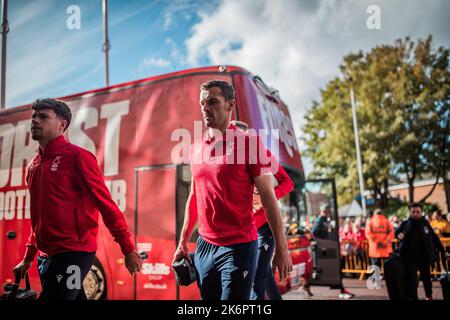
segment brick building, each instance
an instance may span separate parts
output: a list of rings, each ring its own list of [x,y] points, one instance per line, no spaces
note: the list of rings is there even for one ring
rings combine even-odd
[[[442,179],[440,179],[433,192],[426,200],[427,203],[434,203],[438,205],[441,210],[445,213],[450,211],[449,206],[446,200],[444,186]],[[430,192],[436,180],[434,179],[427,179],[414,182],[414,200],[419,201]],[[408,191],[408,183],[403,183],[405,184],[400,184],[389,187],[390,195],[393,197],[401,198],[400,199],[407,202],[409,200]]]

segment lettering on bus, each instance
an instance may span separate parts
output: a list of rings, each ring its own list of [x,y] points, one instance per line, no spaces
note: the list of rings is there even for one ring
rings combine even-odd
[[[170,273],[170,267],[164,263],[143,263],[142,266],[142,274],[147,275],[169,275]]]
[[[39,144],[31,139],[30,128],[31,119],[19,120],[16,124],[10,123],[0,124],[0,220],[30,219],[29,193],[26,187],[25,178],[26,167],[35,155]],[[99,108],[100,112],[94,107],[71,107],[73,115],[73,120],[68,130],[68,140],[73,143],[90,151],[95,154],[97,153],[95,142],[84,131],[98,126],[100,118],[105,120],[105,133],[101,135],[104,139],[104,148],[109,151],[104,153],[103,161],[104,167],[103,176],[110,177],[119,174],[119,151],[120,133],[122,117],[129,113],[129,99],[116,102],[104,104]],[[113,199],[123,213],[126,208],[126,199],[127,185],[125,180],[120,179],[105,181]],[[74,102],[68,102],[69,106]]]
[[[143,286],[144,289],[149,289],[166,290],[167,288],[167,284],[163,283],[164,284],[145,283]]]
[[[257,94],[257,98],[259,103],[263,121],[264,123],[264,128],[271,129],[280,129],[279,137],[274,137],[275,139],[279,139],[283,144],[285,146],[286,150],[290,157],[294,156],[293,150],[298,151],[298,147],[295,136],[291,121],[288,115],[283,112],[277,105],[274,101],[271,101],[261,94]]]
[[[12,190],[4,192],[0,192],[0,221],[5,220],[15,220],[30,219],[30,195],[28,189],[20,189],[16,190]],[[123,213],[126,209],[126,184],[125,180],[117,180],[104,181],[112,196],[113,201],[118,205],[119,208]]]
[[[106,119],[106,127],[104,135],[104,149],[109,152],[104,152],[104,176],[113,176],[118,174],[119,166],[119,148],[121,125],[121,121],[123,116],[129,113],[129,100],[115,102],[102,105],[100,109],[100,119]],[[84,107],[78,108],[70,106],[74,114],[74,119],[68,130],[68,138],[71,142],[96,154],[96,147],[94,141],[82,130],[98,127],[99,117],[97,108],[91,107]],[[69,106],[72,104],[69,102]]]
[[[30,197],[29,193],[27,189],[21,189],[17,190],[12,190],[5,192],[0,192],[0,220],[6,220],[6,221],[15,219],[19,220],[26,219],[30,219]]]

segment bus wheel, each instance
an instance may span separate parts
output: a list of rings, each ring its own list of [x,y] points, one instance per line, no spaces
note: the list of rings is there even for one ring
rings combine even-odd
[[[84,291],[85,289],[86,298],[89,300],[102,300],[106,299],[106,278],[104,270],[97,258],[95,260],[83,283]]]

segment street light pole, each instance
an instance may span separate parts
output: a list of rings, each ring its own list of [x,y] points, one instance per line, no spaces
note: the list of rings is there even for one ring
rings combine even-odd
[[[362,207],[364,218],[366,215],[366,205],[364,195],[364,185],[361,156],[359,141],[357,119],[355,101],[354,94],[352,85],[350,83],[350,95],[352,111],[353,122],[355,142],[355,146],[357,159],[357,163],[359,179],[360,190]]]
[[[102,13],[103,17],[104,35],[104,43],[103,41],[102,51],[104,52],[105,70],[105,85],[109,87],[109,57],[110,43],[108,33],[108,5],[107,0],[102,0]]]
[[[7,34],[9,31],[9,27],[8,23],[7,14],[8,0],[2,0],[2,16],[1,31],[2,37],[1,72],[0,95],[0,109],[5,109],[6,85],[6,64],[7,42]]]

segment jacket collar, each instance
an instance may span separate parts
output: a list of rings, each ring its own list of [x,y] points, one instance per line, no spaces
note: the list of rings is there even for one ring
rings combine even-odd
[[[63,134],[51,140],[45,147],[43,152],[39,146],[39,153],[40,157],[44,159],[50,156],[54,153],[56,152],[68,143]]]

